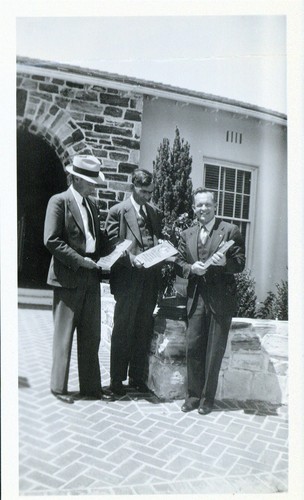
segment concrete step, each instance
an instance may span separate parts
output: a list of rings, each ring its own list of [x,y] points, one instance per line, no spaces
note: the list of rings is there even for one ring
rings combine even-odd
[[[52,290],[46,289],[38,289],[22,288],[18,288],[18,308],[33,308],[48,309],[52,309],[52,302],[53,294]]]

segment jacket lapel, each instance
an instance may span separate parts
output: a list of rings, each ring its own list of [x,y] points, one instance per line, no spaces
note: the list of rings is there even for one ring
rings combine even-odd
[[[214,253],[219,249],[219,245],[224,241],[226,240],[224,239],[225,233],[225,227],[220,220],[216,220],[215,224],[213,228],[211,236],[210,248],[209,252],[211,256]]]
[[[67,191],[67,206],[73,216],[75,221],[83,233],[84,235],[85,233],[84,227],[83,223],[79,208],[75,199],[73,195],[70,191]]]
[[[189,244],[189,250],[193,259],[193,262],[195,262],[200,259],[198,259],[198,238],[200,227],[198,224],[192,228],[189,236],[189,241],[188,246]]]
[[[125,219],[131,231],[140,244],[141,244],[141,238],[140,231],[138,225],[135,208],[133,206],[131,201],[127,200],[126,206],[124,214]]]
[[[160,230],[156,213],[154,209],[147,203],[146,206],[147,214],[149,219],[151,223],[153,234],[154,239],[154,243],[155,245],[158,244],[158,241]]]

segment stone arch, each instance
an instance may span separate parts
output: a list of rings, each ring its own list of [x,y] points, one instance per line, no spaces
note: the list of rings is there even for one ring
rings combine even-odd
[[[41,136],[31,134],[28,130],[20,128],[17,132],[17,173],[18,237],[18,282],[20,287],[32,287],[37,288],[46,287],[46,280],[50,259],[50,255],[43,243],[43,234],[45,214],[48,201],[53,194],[65,190],[67,186],[67,179],[60,160],[54,150]]]
[[[20,103],[17,109],[17,130],[26,130],[30,133],[42,137],[53,148],[64,167],[69,164],[74,155],[79,153],[88,154],[92,154],[92,148],[87,144],[82,130],[71,117],[70,113],[54,104],[43,100],[39,100],[34,107],[29,105],[26,95],[22,111],[20,117]],[[23,99],[17,97],[17,102]]]
[[[66,174],[65,166],[69,164],[73,156],[78,153],[85,153],[92,154],[91,148],[85,143],[83,133],[66,111],[41,99],[35,103],[31,103],[26,94],[24,102],[18,95],[17,102],[17,170],[18,226],[18,281],[19,287],[45,288],[50,255],[43,244],[43,230],[46,207],[49,199],[53,194],[65,190],[69,182],[69,178]]]

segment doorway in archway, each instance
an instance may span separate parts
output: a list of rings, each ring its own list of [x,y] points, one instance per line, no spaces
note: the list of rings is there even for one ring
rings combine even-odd
[[[17,132],[17,180],[18,220],[18,286],[26,288],[47,288],[46,279],[51,256],[43,243],[44,218],[48,201],[53,194],[63,191],[67,188],[67,182],[63,167],[55,152],[43,138],[31,134],[27,131],[23,130]]]

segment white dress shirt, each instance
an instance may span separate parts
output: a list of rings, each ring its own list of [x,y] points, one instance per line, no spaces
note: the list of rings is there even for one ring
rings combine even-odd
[[[134,199],[134,198],[132,194],[130,198],[132,204],[134,207],[138,216],[140,216],[140,211],[139,213],[141,205],[138,204]],[[143,211],[147,216],[147,213],[146,208],[144,203],[142,206]]]

